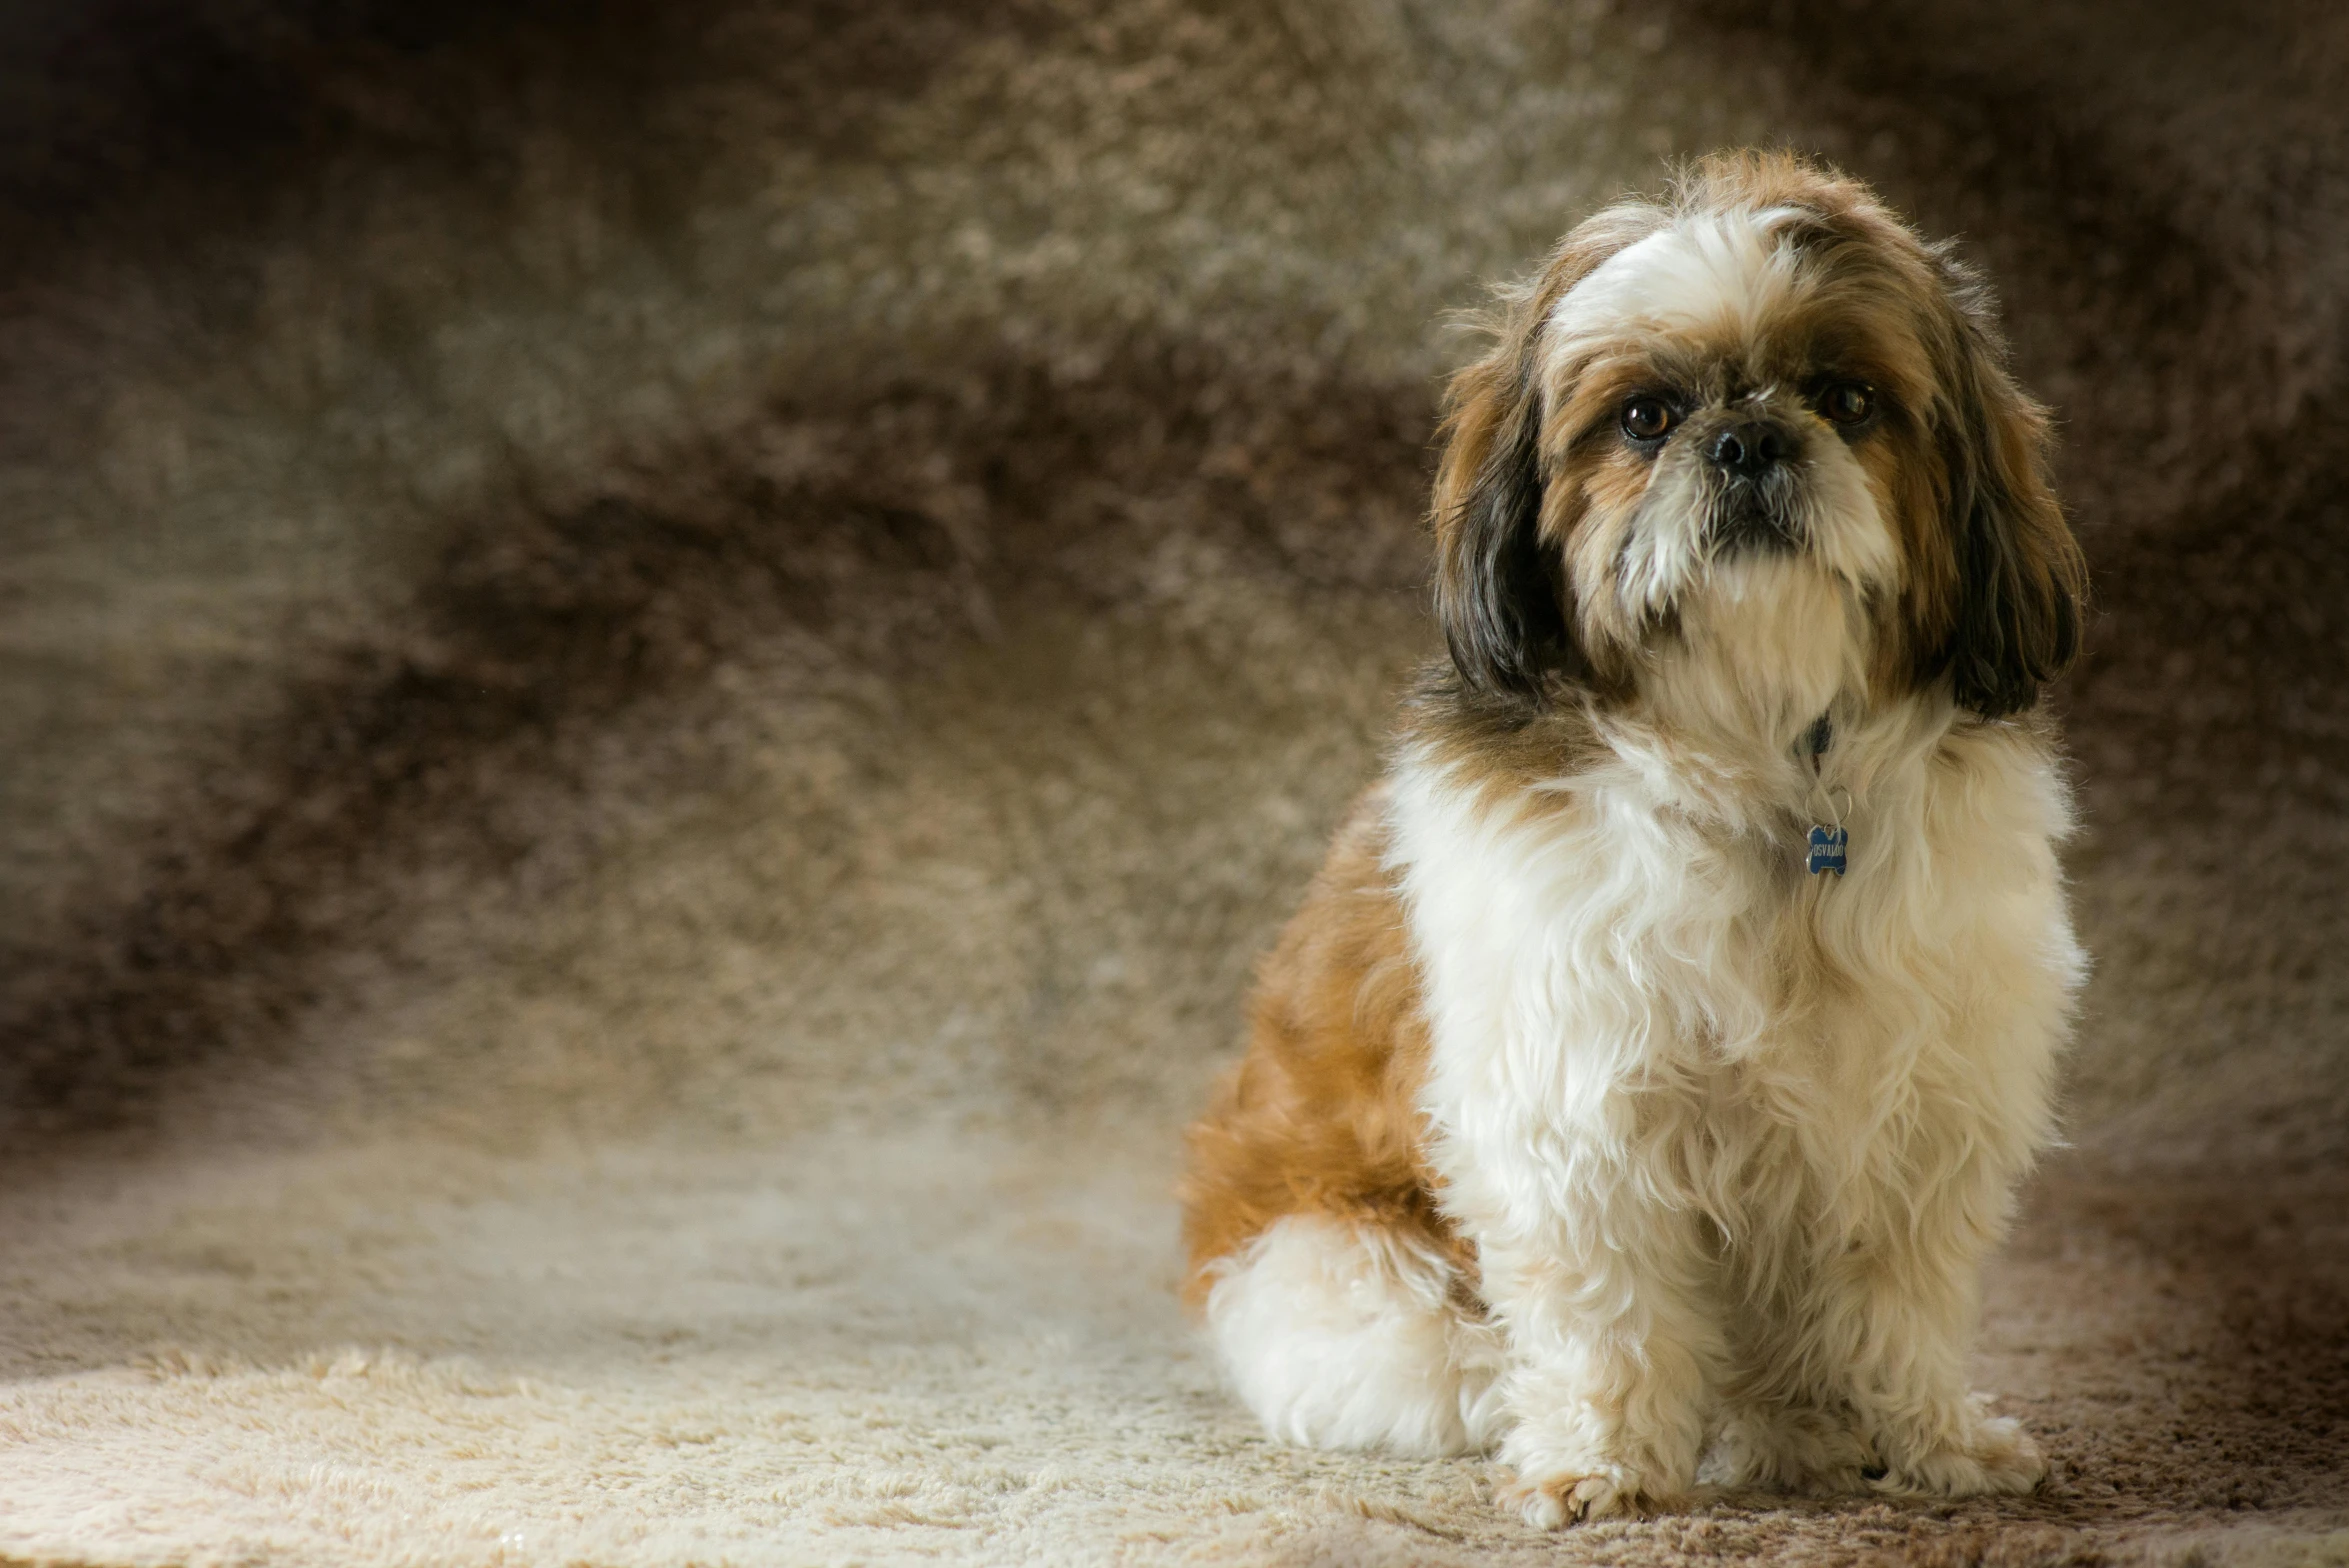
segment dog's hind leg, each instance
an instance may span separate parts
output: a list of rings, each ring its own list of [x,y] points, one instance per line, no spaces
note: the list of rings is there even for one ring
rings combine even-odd
[[[1273,1436],[1308,1446],[1430,1457],[1483,1450],[1497,1437],[1494,1386],[1503,1365],[1503,1341],[1462,1286],[1454,1261],[1385,1226],[1296,1213],[1275,1223],[1234,1256],[1211,1266],[1216,1276],[1206,1300],[1207,1328],[1237,1391]]]

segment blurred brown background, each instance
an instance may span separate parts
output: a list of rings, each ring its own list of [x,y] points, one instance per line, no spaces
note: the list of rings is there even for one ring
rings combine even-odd
[[[1930,1561],[2349,1557],[2349,971],[2349,416],[2349,13],[2333,5],[1329,1],[534,5],[9,0],[0,10],[0,1082],[0,1361],[15,1459],[0,1466],[0,1552],[118,1561],[161,1514],[167,1553],[293,1548],[367,1562],[407,1539],[450,1561],[947,1556],[1273,1560],[1896,1550]],[[1173,1133],[1232,1048],[1239,989],[1375,759],[1394,682],[1430,648],[1419,519],[1436,387],[1466,346],[1444,317],[1673,154],[1791,143],[1847,165],[1997,281],[2023,377],[2060,415],[2063,487],[2097,572],[2091,655],[2063,688],[2085,818],[2071,861],[2095,971],[2071,1077],[2071,1129],[1993,1286],[1985,1372],[2060,1461],[2042,1499],[1959,1508],[1742,1504],[1540,1544],[1476,1503],[1477,1469],[1295,1456],[1253,1438],[1166,1304]],[[630,1483],[662,1420],[707,1431],[699,1458]],[[448,1511],[449,1430],[471,1421],[479,1507]],[[529,1459],[532,1422],[590,1435],[562,1460]],[[375,1500],[300,1479],[326,1463],[375,1477]]]

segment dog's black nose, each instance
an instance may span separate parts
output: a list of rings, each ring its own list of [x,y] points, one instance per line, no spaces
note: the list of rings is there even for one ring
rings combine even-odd
[[[1751,422],[1722,430],[1712,440],[1706,450],[1709,461],[1718,467],[1741,478],[1751,479],[1759,477],[1788,456],[1789,446],[1785,436],[1772,426],[1761,422]]]

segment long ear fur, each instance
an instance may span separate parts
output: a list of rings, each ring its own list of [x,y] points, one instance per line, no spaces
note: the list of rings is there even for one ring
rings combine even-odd
[[[2078,653],[2087,583],[2085,560],[2047,480],[2048,418],[2006,372],[2003,345],[1988,320],[1986,303],[1970,275],[1950,267],[1957,320],[1943,372],[1942,455],[1948,477],[1948,515],[1958,580],[1950,635],[1927,674],[1949,669],[1957,702],[1990,718],[2028,709]]]
[[[1568,628],[1563,572],[1556,553],[1541,540],[1539,527],[1543,498],[1540,447],[1540,398],[1523,355],[1503,353],[1460,374],[1453,386],[1454,407],[1444,429],[1448,440],[1435,491],[1438,553],[1435,606],[1455,666],[1471,690],[1533,703],[1541,702],[1546,674],[1578,666]]]
[[[1590,682],[1592,669],[1576,639],[1570,587],[1557,542],[1542,529],[1547,479],[1543,446],[1544,407],[1539,372],[1543,325],[1555,303],[1607,258],[1656,228],[1666,216],[1654,203],[1631,199],[1596,213],[1562,241],[1537,279],[1505,294],[1491,353],[1457,373],[1450,385],[1432,513],[1438,553],[1434,603],[1454,664],[1470,690],[1538,707],[1554,681]]]

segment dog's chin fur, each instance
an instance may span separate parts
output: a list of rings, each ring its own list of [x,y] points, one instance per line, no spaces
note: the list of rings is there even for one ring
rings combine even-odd
[[[1844,695],[1865,693],[1871,641],[1865,608],[1849,584],[1803,557],[1774,551],[1742,554],[1708,567],[1701,580],[1676,600],[1678,635],[1656,650],[1639,686],[1636,710],[1660,731],[1726,757],[1770,758],[1787,749]]]
[[[1257,987],[1248,1055],[1194,1131],[1185,1195],[1190,1288],[1240,1394],[1283,1440],[1412,1454],[1497,1449],[1505,1501],[1541,1525],[1672,1504],[1701,1483],[1949,1495],[2030,1489],[2044,1470],[2030,1439],[1967,1387],[1979,1262],[2003,1231],[2013,1186],[2051,1135],[2051,1077],[2082,971],[2055,855],[2070,809],[2037,691],[2070,657],[2083,581],[2041,469],[2043,421],[2006,375],[1978,289],[1848,180],[1790,160],[1744,157],[1700,166],[1670,202],[1610,208],[1569,236],[1541,279],[1512,295],[1492,354],[1460,375],[1437,492],[1438,607],[1453,653],[1408,702],[1389,775],[1362,799]],[[1776,419],[1794,456],[1769,482],[1769,528],[1722,530],[1722,493],[1687,444],[1633,451],[1606,426],[1625,386],[1672,366],[1689,430]],[[1890,405],[1866,430],[1832,429],[1799,389],[1859,364]],[[1846,875],[1805,874],[1807,829],[1832,818],[1850,831]]]

